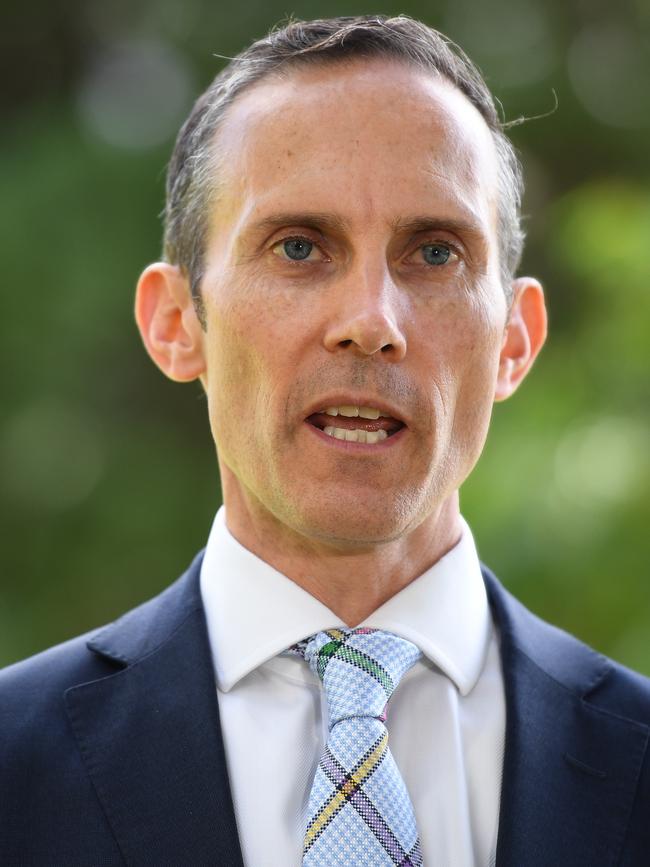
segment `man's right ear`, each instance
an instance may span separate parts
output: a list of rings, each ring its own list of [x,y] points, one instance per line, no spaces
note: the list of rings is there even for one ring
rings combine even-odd
[[[188,280],[177,266],[162,262],[150,264],[144,271],[137,284],[135,306],[135,317],[143,341],[149,355],[166,376],[177,382],[188,382],[200,377],[205,371],[203,331],[195,311]]]

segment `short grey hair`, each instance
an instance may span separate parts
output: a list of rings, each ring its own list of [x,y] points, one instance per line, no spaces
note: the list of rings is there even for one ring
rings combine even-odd
[[[199,318],[205,328],[205,315],[200,289],[204,273],[204,254],[210,209],[218,182],[215,171],[214,144],[216,134],[229,107],[243,91],[273,73],[300,66],[331,63],[358,58],[379,58],[396,59],[445,78],[464,94],[481,114],[493,135],[498,163],[498,198],[497,221],[501,277],[507,300],[511,302],[511,282],[520,261],[524,241],[520,213],[523,184],[521,165],[498,114],[493,97],[478,69],[462,50],[439,32],[419,21],[401,15],[396,17],[376,16],[350,16],[308,21],[292,21],[255,42],[230,61],[198,99],[178,135],[168,169],[163,253],[165,260],[178,266],[188,278]]]

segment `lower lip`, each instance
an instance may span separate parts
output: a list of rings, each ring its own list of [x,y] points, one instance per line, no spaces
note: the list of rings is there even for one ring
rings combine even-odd
[[[304,423],[310,431],[317,435],[320,440],[325,442],[332,446],[347,451],[360,454],[365,453],[367,454],[378,453],[399,443],[404,437],[409,429],[405,426],[403,427],[382,441],[374,444],[354,442],[339,439],[324,433],[321,429],[306,421]]]

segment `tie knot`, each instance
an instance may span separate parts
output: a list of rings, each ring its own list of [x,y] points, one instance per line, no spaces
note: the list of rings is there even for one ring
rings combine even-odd
[[[334,629],[319,633],[301,643],[297,648],[323,683],[328,705],[330,730],[340,720],[353,717],[372,717],[385,721],[387,703],[403,676],[421,656],[421,652],[414,644],[391,633],[365,628],[351,629]]]

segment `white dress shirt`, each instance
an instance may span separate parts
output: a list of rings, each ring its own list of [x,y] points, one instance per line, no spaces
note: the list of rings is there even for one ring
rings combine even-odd
[[[491,867],[495,858],[505,732],[505,703],[497,635],[492,624],[474,541],[464,521],[462,539],[447,555],[370,615],[361,625],[390,631],[416,643],[424,657],[406,674],[390,701],[387,725],[391,750],[411,796],[419,831],[425,867]],[[319,631],[342,625],[340,619],[319,601],[238,543],[226,528],[225,511],[220,508],[211,531],[201,571],[201,588],[213,658],[223,737],[239,835],[245,867],[299,867],[307,802],[314,774],[327,736],[327,717],[324,694],[319,681],[301,657],[281,655],[292,644]]]

